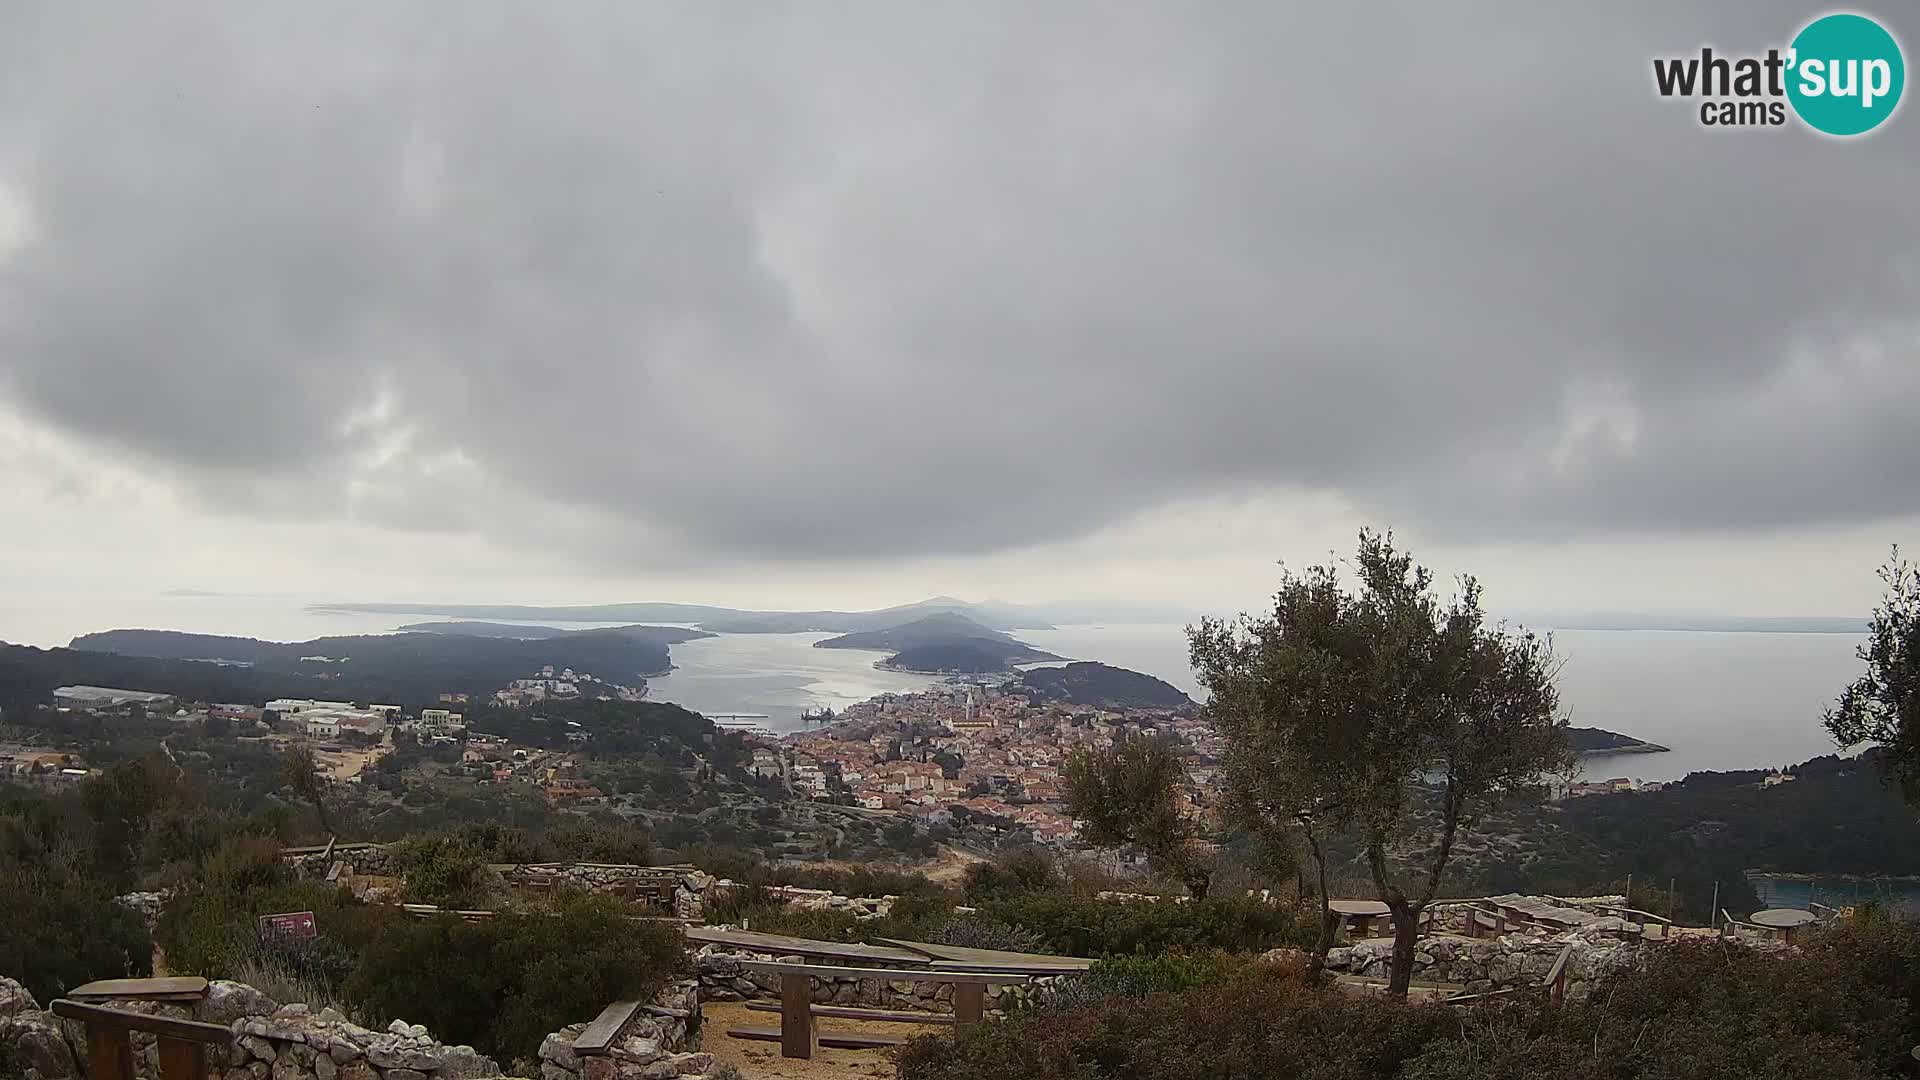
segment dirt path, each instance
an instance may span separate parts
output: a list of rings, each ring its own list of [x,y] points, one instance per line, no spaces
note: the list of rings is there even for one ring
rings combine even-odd
[[[702,1050],[714,1055],[716,1061],[734,1064],[750,1080],[868,1080],[872,1078],[892,1078],[897,1075],[893,1050],[856,1050],[816,1048],[812,1059],[789,1059],[781,1057],[779,1043],[736,1039],[725,1034],[732,1027],[778,1028],[780,1019],[777,1013],[750,1011],[741,1003],[710,1002],[702,1004]],[[940,1026],[874,1022],[836,1018],[818,1018],[820,1030],[910,1038],[921,1034],[941,1034],[952,1029]]]
[[[969,867],[987,861],[984,857],[964,851],[950,845],[943,845],[933,865],[923,870],[931,880],[944,884],[957,885],[962,882]]]

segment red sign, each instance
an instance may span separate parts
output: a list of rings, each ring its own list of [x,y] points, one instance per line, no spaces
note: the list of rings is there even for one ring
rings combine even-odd
[[[259,917],[259,934],[263,941],[291,941],[310,940],[318,936],[314,913],[310,911],[266,915]]]

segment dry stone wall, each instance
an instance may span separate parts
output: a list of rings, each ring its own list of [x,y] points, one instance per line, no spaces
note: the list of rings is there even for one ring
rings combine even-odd
[[[1513,987],[1538,986],[1563,951],[1572,946],[1565,971],[1568,999],[1584,998],[1592,979],[1630,961],[1638,946],[1597,933],[1572,932],[1560,934],[1516,933],[1474,940],[1446,937],[1422,938],[1418,944],[1413,975],[1414,979],[1460,984],[1471,994]],[[1392,939],[1371,939],[1329,951],[1327,962],[1329,969],[1364,976],[1386,978],[1391,961]]]
[[[260,991],[240,983],[215,980],[203,1000],[191,1004],[112,999],[101,1003],[115,1009],[223,1025],[234,1033],[229,1047],[209,1047],[208,1074],[216,1080],[471,1080],[502,1076],[500,1065],[467,1046],[448,1046],[434,1040],[424,1027],[396,1019],[380,1031],[362,1027],[330,1008],[314,1010],[300,1003],[280,1005]],[[542,1080],[654,1080],[666,1077],[701,1078],[714,1068],[711,1055],[685,1052],[698,1041],[698,983],[687,978],[668,987],[622,1029],[612,1054],[588,1068],[570,1047],[586,1023],[575,1024],[547,1036],[538,1051]],[[45,1012],[20,983],[0,976],[0,1066],[26,1080],[80,1080],[87,1074],[85,1027]],[[160,1080],[156,1040],[147,1033],[131,1033],[136,1080]]]
[[[779,977],[745,968],[748,961],[772,961],[827,966],[887,967],[885,962],[862,960],[855,965],[836,963],[833,959],[750,952],[706,944],[693,956],[703,1001],[780,1000]],[[810,980],[814,1004],[855,1005],[932,1013],[953,1013],[953,986],[915,977],[927,972],[903,967],[897,979],[813,976]],[[985,1003],[989,1012],[1003,1012],[1011,1007],[1052,994],[1060,979],[1040,976],[1025,986],[987,986]]]
[[[493,867],[506,885],[516,887],[560,887],[593,893],[626,894],[635,889],[672,883],[674,915],[694,921],[703,920],[707,903],[747,887],[742,884],[688,867],[653,867],[624,864],[584,863],[554,863],[546,864],[504,864]],[[299,876],[316,879],[324,876],[334,862],[343,862],[355,876],[401,877],[399,865],[384,845],[365,843],[337,846],[330,854],[312,849],[289,850],[283,857]],[[760,893],[768,900],[804,910],[846,911],[860,919],[888,916],[898,896],[850,897],[824,890],[787,886],[764,886]]]

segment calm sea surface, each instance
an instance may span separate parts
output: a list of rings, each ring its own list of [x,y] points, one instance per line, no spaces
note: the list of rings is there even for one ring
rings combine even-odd
[[[1563,707],[1576,725],[1605,728],[1668,746],[1670,753],[1588,758],[1589,776],[1669,780],[1699,769],[1772,768],[1833,751],[1819,724],[1820,712],[1862,668],[1853,652],[1863,639],[1859,635],[1569,630],[1554,633],[1556,651],[1566,661],[1560,680]],[[812,648],[822,634],[728,635],[673,646],[674,673],[651,683],[653,695],[706,713],[767,713],[770,729],[791,730],[803,711],[843,706],[882,692],[912,690],[932,684],[935,679],[876,670],[877,653]],[[294,596],[179,596],[158,594],[105,604],[76,604],[68,600],[0,597],[0,640],[42,645],[64,644],[77,633],[117,627],[148,627],[293,640],[336,634],[378,633],[430,617],[321,613],[305,609],[314,598]],[[1035,646],[1067,657],[1096,660],[1153,674],[1198,695],[1180,625],[1067,626],[1017,635]]]

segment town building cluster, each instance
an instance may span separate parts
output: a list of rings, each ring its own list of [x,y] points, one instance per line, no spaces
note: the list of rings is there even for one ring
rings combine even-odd
[[[1016,683],[952,682],[917,694],[884,694],[846,709],[831,726],[786,736],[756,749],[753,770],[762,776],[782,776],[797,794],[910,816],[927,824],[954,824],[956,817],[1028,830],[1037,842],[1068,846],[1078,837],[1078,825],[1066,811],[1060,770],[1067,756],[1080,746],[1104,746],[1125,735],[1147,733],[1176,740],[1189,752],[1191,789],[1183,794],[1192,811],[1206,811],[1221,744],[1210,726],[1193,714],[1155,710],[1114,710],[1035,702]]]
[[[550,700],[564,700],[582,697],[600,697],[626,701],[644,701],[648,693],[644,680],[638,688],[602,680],[589,673],[576,673],[570,666],[557,670],[551,665],[544,665],[537,675],[513,680],[508,686],[495,692],[494,698],[500,705],[522,708]]]

